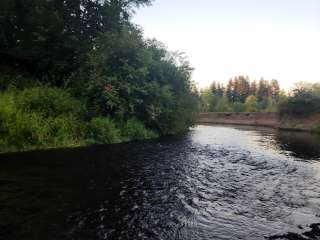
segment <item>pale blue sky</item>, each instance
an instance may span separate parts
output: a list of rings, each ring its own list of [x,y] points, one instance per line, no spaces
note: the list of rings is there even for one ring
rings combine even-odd
[[[208,86],[213,80],[226,82],[232,76],[240,74],[247,75],[252,78],[258,78],[263,77],[269,79],[273,78],[278,79],[284,88],[288,89],[297,81],[320,81],[320,0],[192,0],[156,0],[151,7],[139,9],[134,17],[133,21],[143,27],[145,36],[149,38],[156,38],[164,43],[172,51],[178,50],[186,53],[191,64],[195,69],[193,78],[201,87]]]

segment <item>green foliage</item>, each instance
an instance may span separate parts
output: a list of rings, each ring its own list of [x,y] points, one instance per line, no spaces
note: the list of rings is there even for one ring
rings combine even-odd
[[[206,88],[201,91],[200,99],[201,109],[204,112],[213,112],[216,110],[217,100],[216,96],[212,93],[212,89]]]
[[[257,98],[255,96],[251,95],[249,96],[248,96],[245,102],[245,111],[248,112],[258,112],[259,110],[259,105],[257,101]]]
[[[265,112],[278,112],[279,110],[279,102],[276,101],[270,98],[268,98],[266,102],[267,102],[266,105],[266,107],[264,109]]]
[[[49,90],[55,92],[51,97],[46,96],[45,100],[49,103],[47,108],[30,108],[30,99],[34,99],[39,97],[39,92],[43,91],[47,91],[47,88],[34,88],[29,90],[0,93],[0,133],[1,137],[0,146],[0,152],[5,151],[11,151],[24,150],[38,148],[76,146],[82,144],[83,133],[81,123],[78,118],[79,113],[76,107],[73,109],[69,108],[64,111],[59,111],[52,113],[51,105],[60,110],[65,109],[63,105],[66,101],[62,101],[61,107],[54,97],[58,97],[58,99],[62,99],[69,95],[60,91],[62,90],[53,89]],[[34,96],[30,93],[36,94]]]
[[[86,141],[89,143],[105,144],[112,143],[117,143],[121,141],[120,131],[116,126],[114,122],[109,118],[104,118],[101,117],[97,118],[93,118],[90,122],[87,127],[87,131],[86,136],[88,140]]]
[[[232,103],[231,106],[232,112],[245,112],[245,108],[246,109],[244,104],[240,102],[234,102],[236,103]]]
[[[1,73],[0,76],[0,91],[10,90],[15,89],[24,89],[28,87],[34,87],[38,85],[38,82],[33,78],[29,76],[25,76],[21,74],[19,74],[12,70],[11,69],[9,70],[5,68],[0,68]]]
[[[53,84],[61,86],[68,75],[72,72],[77,70],[88,52],[92,50],[95,44],[95,39],[102,33],[118,31],[124,25],[128,23],[130,14],[133,8],[143,5],[149,4],[151,0],[122,0],[116,1],[98,0],[80,0],[56,1],[32,0],[24,1],[0,0],[0,62],[14,65],[18,64],[20,67],[46,82],[50,81]]]
[[[60,115],[67,115],[72,114],[76,115],[80,114],[83,110],[80,101],[74,98],[65,90],[56,88],[48,87],[34,87],[36,88],[27,89],[22,91],[17,95],[16,100],[19,109],[22,109],[26,112],[38,112],[47,117],[56,117]]]
[[[151,0],[100,1],[92,0],[62,1],[44,1],[40,0],[20,1],[3,0],[0,5],[0,70],[5,69],[0,76],[0,151],[92,144],[116,143],[122,141],[139,140],[169,134],[176,134],[188,130],[193,124],[197,116],[199,96],[191,79],[192,68],[182,53],[167,51],[163,44],[155,40],[145,40],[140,29],[129,22],[133,7],[150,4]]]
[[[194,112],[196,112],[198,103],[194,101],[196,93],[193,89],[193,85],[190,79],[192,70],[188,63],[181,54],[176,54],[169,53],[158,41],[144,41],[141,32],[133,26],[127,26],[117,33],[103,35],[97,42],[97,49],[91,53],[89,60],[80,70],[79,74],[74,76],[68,84],[85,100],[87,108],[91,117],[106,116],[121,119],[130,119],[134,117],[139,119],[143,119],[144,124],[150,128],[162,134],[171,134],[175,132],[176,125],[180,127],[176,132],[180,132],[181,128],[187,129],[194,118]],[[174,114],[183,113],[182,117],[175,117]]]
[[[319,85],[317,84],[311,84],[305,83],[301,82],[303,83],[298,83],[292,92],[293,94],[285,101],[280,105],[280,113],[282,114],[286,114],[296,116],[305,116],[313,113],[317,113],[320,112],[320,102]]]
[[[145,125],[140,121],[137,121],[139,120],[132,118],[134,119],[130,119],[124,123],[120,125],[122,142],[123,141],[127,141],[138,140],[149,139],[158,137],[158,134],[155,132],[149,129],[147,129]]]

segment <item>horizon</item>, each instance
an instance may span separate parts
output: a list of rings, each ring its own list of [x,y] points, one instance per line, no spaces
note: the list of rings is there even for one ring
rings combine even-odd
[[[317,59],[320,54],[320,13],[320,1],[313,0],[299,1],[282,0],[262,1],[255,5],[253,0],[237,0],[218,1],[201,0],[196,2],[177,0],[173,2],[166,0],[153,1],[152,6],[139,9],[133,17],[133,21],[142,27],[146,38],[155,38],[165,44],[170,51],[180,51],[185,53],[194,69],[193,78],[199,88],[207,87],[214,81],[226,83],[230,78],[240,75],[248,76],[251,80],[263,78],[268,80],[275,79],[279,81],[281,88],[287,91],[296,83],[301,81],[312,82],[319,82],[320,69],[317,63]]]

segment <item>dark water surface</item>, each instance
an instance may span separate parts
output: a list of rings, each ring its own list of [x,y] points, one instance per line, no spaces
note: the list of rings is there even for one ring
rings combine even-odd
[[[0,239],[84,239],[189,239],[264,239],[273,235],[272,239],[317,239],[316,225],[309,226],[314,223],[320,223],[320,140],[306,133],[278,132],[270,129],[216,126],[198,126],[186,136],[136,143],[63,150],[56,150],[0,155]],[[314,231],[313,236],[306,233]]]

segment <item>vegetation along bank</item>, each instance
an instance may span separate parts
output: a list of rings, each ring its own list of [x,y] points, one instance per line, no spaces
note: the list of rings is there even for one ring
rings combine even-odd
[[[145,39],[139,27],[130,22],[130,17],[135,8],[150,4],[150,0],[104,1],[83,0],[77,1],[19,1],[3,0],[0,5],[0,152],[16,151],[56,147],[67,147],[94,144],[115,143],[140,139],[153,138],[162,135],[178,134],[187,130],[193,123],[197,114],[197,94],[191,80],[192,69],[182,54],[168,52],[164,45],[156,40]]]

